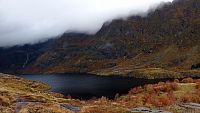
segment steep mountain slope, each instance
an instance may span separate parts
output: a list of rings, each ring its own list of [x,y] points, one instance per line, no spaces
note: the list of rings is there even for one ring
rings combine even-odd
[[[50,45],[53,40],[50,40],[46,42],[33,45],[15,46],[16,47],[6,48],[0,48],[0,72],[12,73],[16,73],[20,70],[25,69],[27,65],[31,64],[30,63],[35,61],[46,49]]]
[[[101,75],[120,74],[138,74],[141,76],[147,72],[158,75],[175,76],[181,73],[191,73],[195,72],[195,75],[199,75],[197,70],[190,70],[191,68],[197,68],[200,62],[200,0],[175,0],[172,4],[170,3],[155,11],[150,13],[145,17],[132,17],[126,20],[116,20],[107,25],[106,23],[101,30],[96,35],[92,36],[81,34],[65,34],[60,38],[56,40],[41,53],[32,61],[27,64],[20,72],[27,73],[71,73],[75,72],[101,74]]]

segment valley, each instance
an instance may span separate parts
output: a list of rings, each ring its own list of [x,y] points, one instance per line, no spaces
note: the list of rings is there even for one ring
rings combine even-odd
[[[170,78],[199,77],[200,73],[198,64],[200,63],[200,42],[199,38],[200,34],[200,4],[199,0],[176,0],[172,3],[169,3],[151,12],[145,17],[134,16],[124,20],[115,20],[110,23],[103,26],[101,30],[94,35],[89,35],[74,33],[67,33],[59,38],[50,40],[46,42],[35,45],[30,45],[18,46],[10,48],[4,48],[0,49],[0,72],[8,73],[33,74],[41,74],[84,73],[107,76],[110,75],[119,75],[148,78],[150,79],[157,78]],[[26,60],[28,55],[28,61]]]
[[[158,8],[153,8],[146,14],[141,16],[133,15],[127,18],[120,18],[110,21],[102,23],[101,29],[95,33],[82,32],[78,32],[82,27],[78,25],[78,29],[72,30],[76,25],[66,31],[62,30],[66,23],[57,24],[76,15],[70,12],[71,17],[59,19],[61,15],[66,16],[64,11],[65,7],[59,7],[55,12],[60,8],[64,9],[56,16],[38,11],[40,5],[45,5],[44,11],[49,4],[32,1],[36,5],[41,4],[36,8],[31,9],[32,12],[27,14],[23,8],[28,9],[30,7],[20,7],[19,14],[15,10],[9,11],[0,9],[0,14],[7,12],[3,16],[15,14],[10,17],[17,17],[17,20],[8,17],[0,19],[0,39],[8,43],[1,43],[0,48],[0,113],[200,113],[200,14],[200,0],[174,0],[173,2],[161,3]],[[83,16],[75,20],[80,22],[91,15],[79,15]],[[12,5],[18,7],[27,3],[22,1],[24,4],[13,3]],[[42,24],[36,24],[28,21],[32,20],[42,22]],[[8,0],[0,3],[5,3],[11,8]],[[53,16],[53,20],[49,22],[44,20],[51,20],[48,16]],[[29,42],[29,37],[24,38],[24,36],[32,35]],[[50,10],[55,6],[59,4],[52,4]],[[83,3],[76,9],[80,10]],[[12,21],[18,24],[12,26]],[[20,23],[20,16],[24,17]],[[28,3],[24,6],[33,6]],[[91,26],[85,23],[82,25]],[[39,19],[41,15],[43,19]],[[93,11],[89,10],[90,14]],[[28,15],[31,14],[31,19]],[[87,29],[82,30],[87,32]],[[36,41],[37,37],[39,41]]]

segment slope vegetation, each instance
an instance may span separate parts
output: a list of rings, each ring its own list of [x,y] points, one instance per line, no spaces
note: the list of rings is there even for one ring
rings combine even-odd
[[[13,49],[9,55],[9,51],[0,51],[0,60],[5,64],[0,66],[0,70],[3,72],[13,72],[13,71],[21,73],[91,73],[101,75],[126,75],[130,76],[154,78],[162,76],[163,77],[171,77],[176,78],[188,76],[196,77],[200,75],[200,71],[198,70],[200,63],[200,0],[176,0],[172,3],[166,4],[162,7],[151,12],[145,17],[131,17],[126,20],[115,20],[107,25],[107,22],[96,35],[88,35],[72,33],[64,34],[62,37],[41,46],[33,50],[27,50],[20,56],[24,56],[23,58],[15,59],[10,62],[8,55],[11,57],[16,54],[16,52],[23,48]],[[26,63],[27,53],[29,53],[30,60]],[[29,48],[37,46],[38,45],[33,45]],[[150,76],[146,74],[150,72]]]

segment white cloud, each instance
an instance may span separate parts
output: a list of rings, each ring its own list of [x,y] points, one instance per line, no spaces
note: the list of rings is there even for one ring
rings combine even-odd
[[[94,33],[98,31],[106,21],[110,21],[117,18],[121,18],[139,14],[147,12],[150,8],[154,6],[158,6],[162,2],[171,2],[174,0],[0,0],[0,47],[7,46],[19,45],[27,43],[36,43],[43,40],[61,35],[65,32],[71,31],[75,32]]]

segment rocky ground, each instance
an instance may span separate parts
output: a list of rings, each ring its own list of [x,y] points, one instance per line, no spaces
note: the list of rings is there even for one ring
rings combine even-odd
[[[0,74],[0,112],[3,113],[72,113],[79,110],[78,108],[76,109],[72,104],[73,102],[76,103],[76,100],[68,99],[63,99],[64,95],[48,92],[49,86],[43,83],[32,81],[26,80],[10,75]]]
[[[131,89],[127,95],[120,96],[116,95],[115,99],[110,100],[105,97],[98,99],[93,99],[85,101],[81,100],[72,99],[64,96],[60,94],[49,92],[50,87],[46,84],[34,81],[25,80],[12,75],[0,74],[0,113],[200,113],[200,80],[196,80],[189,78],[181,81],[175,80],[175,82],[170,82],[147,85]]]

